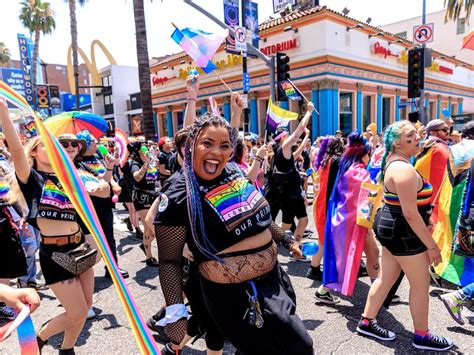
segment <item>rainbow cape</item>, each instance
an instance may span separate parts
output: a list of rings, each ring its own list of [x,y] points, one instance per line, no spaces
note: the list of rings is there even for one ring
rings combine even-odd
[[[86,226],[92,234],[105,263],[107,268],[110,272],[120,300],[121,301],[130,324],[141,354],[160,354],[153,337],[151,335],[128,289],[115,261],[90,198],[73,163],[57,139],[47,130],[42,121],[28,104],[24,108],[25,114],[34,118],[37,129],[45,148],[52,167],[56,175],[74,207]],[[16,91],[7,86],[9,95],[12,99],[13,104],[23,109],[21,105],[24,100]],[[5,97],[2,85],[0,87],[0,96]],[[9,93],[13,90],[13,94]]]
[[[465,139],[460,143],[455,145],[450,148],[447,170],[439,192],[437,221],[433,233],[433,237],[441,251],[442,261],[435,269],[436,273],[446,280],[460,286],[465,286],[470,283],[474,282],[474,256],[471,249],[468,253],[459,242],[460,233],[459,228],[459,223],[462,217],[469,216],[469,208],[472,202],[473,194],[473,185],[472,166],[474,155],[474,141]]]
[[[446,164],[449,153],[449,149],[447,144],[438,141],[430,138],[424,144],[421,153],[417,156],[415,164],[415,169],[427,180],[431,183],[433,187],[432,198],[431,202],[434,206],[433,214],[437,215],[438,204],[435,200],[437,199],[439,190],[446,170]],[[432,222],[436,222],[435,218]]]
[[[347,296],[351,296],[356,282],[363,250],[368,229],[356,224],[357,206],[360,189],[363,182],[370,182],[370,176],[364,165],[360,163],[356,163],[351,166],[343,175],[338,177],[329,202],[325,232],[325,238],[323,256],[324,260],[323,277],[323,284],[328,287],[341,293]]]

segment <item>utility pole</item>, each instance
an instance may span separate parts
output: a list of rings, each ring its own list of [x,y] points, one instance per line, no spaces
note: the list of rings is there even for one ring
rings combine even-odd
[[[45,79],[45,83],[48,87],[48,92],[49,90],[49,86],[47,72],[47,68],[48,64],[43,61],[41,61],[40,64],[42,66],[44,74]],[[48,114],[50,117],[52,113],[51,108],[51,102],[49,102],[48,113]]]
[[[423,89],[421,89],[419,101],[419,106],[420,120],[425,127],[428,122],[428,118],[426,113],[425,102],[425,95],[424,82],[423,84]],[[426,0],[422,0],[422,25],[426,25]],[[427,44],[423,43],[422,46],[424,52],[426,52],[426,45]],[[422,63],[423,66],[425,66],[425,63]],[[425,54],[424,58],[425,56],[426,58],[426,53]]]
[[[269,57],[253,46],[253,44],[249,42],[247,45],[248,50],[248,54],[255,55],[264,61],[268,67],[269,71],[270,87],[270,92],[272,100],[275,101],[275,78],[274,57]],[[204,15],[210,19],[224,29],[228,29],[231,34],[235,35],[234,30],[224,23],[219,19],[195,3],[191,0],[182,0],[187,4],[191,6]]]

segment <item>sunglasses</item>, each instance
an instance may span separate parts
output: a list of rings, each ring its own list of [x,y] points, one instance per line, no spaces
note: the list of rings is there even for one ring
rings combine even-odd
[[[76,142],[61,142],[61,144],[64,148],[68,148],[70,146],[74,148],[76,148],[80,145]]]
[[[434,131],[445,131],[443,132],[447,133],[451,130],[450,129],[446,127],[447,128],[437,129]]]

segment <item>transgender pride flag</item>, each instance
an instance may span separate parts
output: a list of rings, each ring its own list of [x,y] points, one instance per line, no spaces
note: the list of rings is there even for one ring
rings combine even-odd
[[[211,60],[214,55],[225,38],[226,38],[227,34],[218,35],[201,31],[200,30],[187,28],[180,30],[175,26],[176,28],[171,37],[195,62],[207,74],[216,69],[216,65]]]

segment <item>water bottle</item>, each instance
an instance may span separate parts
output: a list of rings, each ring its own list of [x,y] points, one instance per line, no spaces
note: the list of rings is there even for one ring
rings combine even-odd
[[[301,251],[303,255],[303,256],[307,257],[308,256],[312,256],[316,254],[318,252],[319,248],[318,244],[315,242],[305,242],[307,243],[302,243],[301,247]]]

